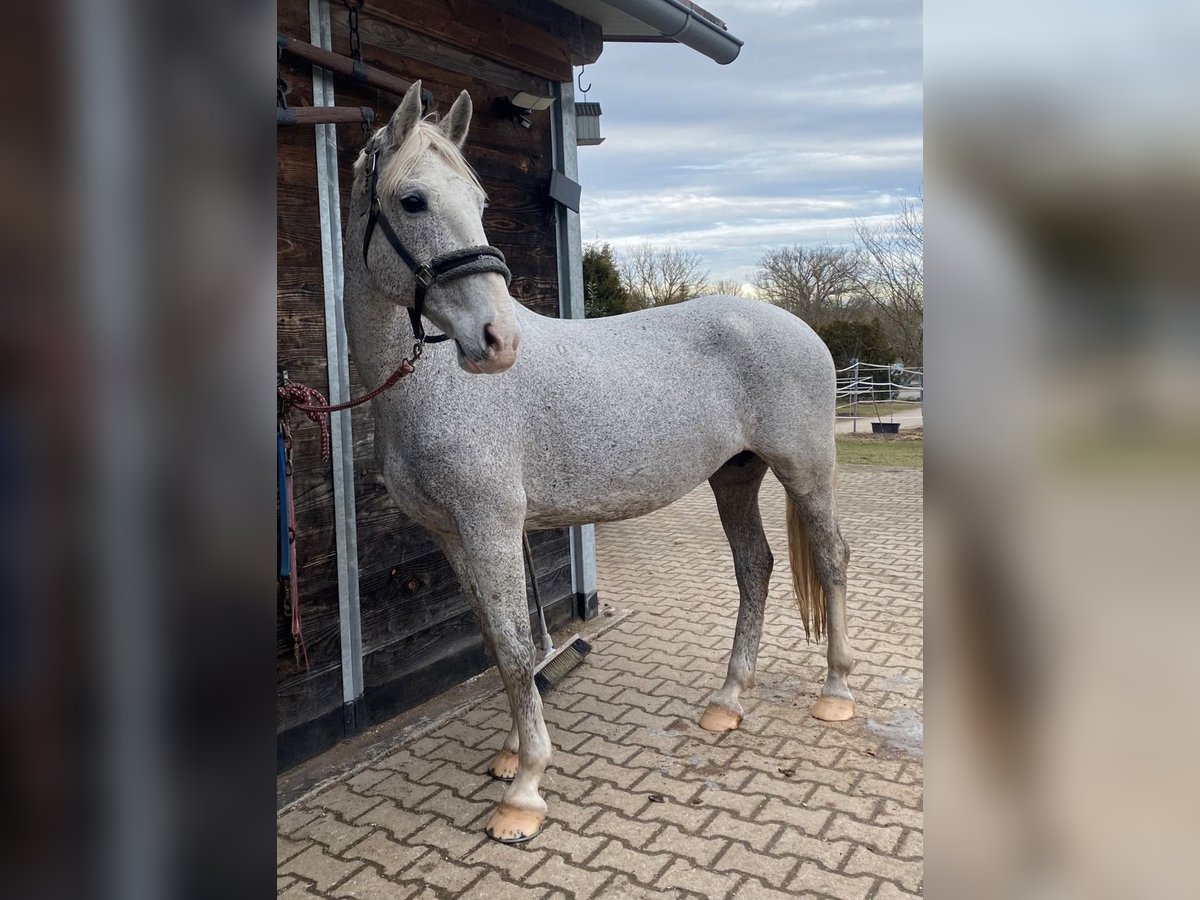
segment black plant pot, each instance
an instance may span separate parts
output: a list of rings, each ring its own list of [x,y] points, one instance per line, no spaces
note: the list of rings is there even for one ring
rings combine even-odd
[[[897,434],[901,423],[895,422],[872,422],[872,429],[873,433]]]

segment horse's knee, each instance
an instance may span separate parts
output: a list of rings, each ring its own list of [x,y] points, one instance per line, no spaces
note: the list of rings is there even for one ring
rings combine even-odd
[[[536,656],[531,640],[514,636],[500,635],[493,643],[493,651],[496,657],[496,663],[507,686],[510,681],[515,685],[520,685],[526,680],[531,680],[536,666]]]

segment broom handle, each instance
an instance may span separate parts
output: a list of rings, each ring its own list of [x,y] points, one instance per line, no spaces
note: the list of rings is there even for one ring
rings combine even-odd
[[[539,593],[530,544],[527,532],[523,531],[522,537],[524,557],[531,587],[540,622],[542,650],[544,657],[554,652],[554,646],[547,625]]]

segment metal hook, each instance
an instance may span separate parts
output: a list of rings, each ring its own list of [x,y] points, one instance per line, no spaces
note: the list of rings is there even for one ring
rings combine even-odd
[[[592,87],[591,81],[585,89],[582,84],[582,75],[586,69],[586,65],[583,65],[577,77],[577,85],[580,92],[585,95],[590,91]]]

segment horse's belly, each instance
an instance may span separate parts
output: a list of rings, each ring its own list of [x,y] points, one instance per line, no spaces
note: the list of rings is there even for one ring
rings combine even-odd
[[[675,459],[615,468],[611,466],[584,471],[559,472],[526,480],[527,508],[527,524],[532,527],[553,527],[622,520],[645,515],[680,499],[706,479],[741,448],[724,449],[690,461]]]
[[[617,521],[642,516],[661,508],[684,496],[704,479],[698,480],[671,492],[663,492],[653,495],[642,493],[635,496],[622,496],[619,491],[602,498],[582,498],[577,502],[569,505],[537,506],[530,505],[526,519],[527,527],[537,528],[563,527],[593,523]]]

